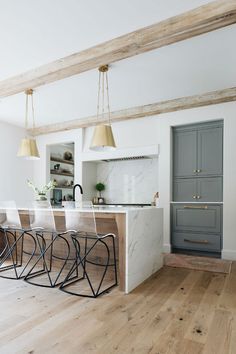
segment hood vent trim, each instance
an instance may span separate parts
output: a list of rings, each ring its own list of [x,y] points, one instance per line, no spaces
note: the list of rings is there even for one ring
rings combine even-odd
[[[110,159],[106,159],[100,160],[103,162],[113,162],[126,161],[137,160],[146,159],[150,159],[153,157],[145,156],[137,156],[133,157],[128,157],[118,158]]]

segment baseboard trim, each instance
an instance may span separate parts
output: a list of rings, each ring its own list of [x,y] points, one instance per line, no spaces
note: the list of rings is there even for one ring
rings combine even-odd
[[[171,246],[168,242],[168,244],[164,244],[163,247],[163,252],[166,253],[171,253]]]
[[[232,250],[223,249],[222,252],[222,259],[235,261],[236,259],[236,251]]]

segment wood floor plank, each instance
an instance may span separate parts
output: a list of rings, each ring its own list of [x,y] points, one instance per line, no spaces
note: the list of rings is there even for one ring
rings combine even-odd
[[[125,353],[127,352],[127,348],[137,353],[148,352],[153,348],[153,338],[155,338],[155,343],[159,339],[162,333],[172,320],[179,308],[185,300],[195,284],[199,279],[201,275],[200,271],[189,274],[182,282],[175,283],[175,287],[173,290],[172,284],[168,295],[166,292],[163,304],[159,307],[156,306],[154,301],[146,306],[145,311],[146,311],[145,316],[141,318],[142,324],[138,336],[137,335],[136,328],[138,324],[134,321],[130,322],[128,327],[119,332],[119,342],[111,341],[110,347],[102,348],[108,351],[116,350],[116,352]],[[127,330],[129,335],[127,337]],[[149,309],[151,306],[151,312]],[[137,348],[139,348],[137,352]]]
[[[193,318],[188,328],[186,333],[185,338],[201,343],[205,343],[211,323],[220,300],[220,296],[222,293],[225,282],[226,276],[221,274],[215,274],[213,277],[211,282],[203,297],[198,309]]]
[[[212,280],[213,274],[205,272],[202,272],[200,277],[177,312],[167,328],[163,331],[162,335],[159,341],[157,341],[150,352],[150,354],[159,353],[159,354],[174,353],[176,352],[175,349],[179,340],[183,340],[186,332],[189,326],[191,319],[196,312],[207,288]]]
[[[55,289],[48,289],[32,286],[21,281],[0,279],[0,354],[132,354],[235,354],[236,340],[236,324],[235,289],[236,263],[234,262],[231,275],[224,275],[178,268],[165,267],[135,290],[130,295],[125,295],[115,287],[110,293],[97,299],[80,298],[63,293]],[[199,324],[203,330],[203,335],[198,337],[191,331]]]
[[[203,344],[187,339],[182,339],[178,341],[177,340],[174,349],[174,353],[179,354],[201,354],[203,350],[204,346]],[[173,354],[173,350],[172,349],[172,354]]]
[[[219,309],[225,310],[232,311],[236,310],[236,262],[233,262],[231,269],[231,272],[226,278],[224,290],[220,298],[219,305]]]
[[[232,311],[231,313],[232,317],[231,326],[231,332],[229,348],[229,354],[235,354],[236,344],[236,311]]]
[[[153,319],[154,312],[158,310],[166,300],[174,291],[181,282],[189,273],[181,271],[182,272],[177,272],[174,277],[170,277],[161,283],[157,282],[155,286],[150,289],[150,292],[143,297],[141,303],[137,306],[129,308],[125,311],[127,316],[127,320],[125,324],[119,323],[119,317],[116,316],[108,323],[112,325],[110,329],[105,321],[104,324],[101,328],[95,335],[96,346],[91,349],[90,336],[87,336],[85,341],[82,341],[82,351],[90,353],[108,353],[112,352],[125,354],[125,347],[130,346],[130,344],[137,335],[136,328],[145,326],[145,325],[150,315]],[[107,339],[104,346],[104,337],[108,338]],[[126,342],[128,337],[128,343]]]
[[[213,318],[212,325],[209,332],[206,344],[202,353],[203,354],[227,354],[229,353],[230,343],[230,339],[232,331],[232,315],[229,311],[221,310],[217,310]]]

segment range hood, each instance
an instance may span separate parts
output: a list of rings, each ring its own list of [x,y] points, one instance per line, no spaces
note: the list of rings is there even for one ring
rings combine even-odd
[[[156,145],[146,146],[140,147],[136,147],[118,148],[112,151],[100,152],[86,152],[82,153],[81,159],[85,162],[94,161],[106,161],[104,162],[116,161],[135,160],[152,158],[154,157],[158,157],[159,151],[159,146],[158,144]]]

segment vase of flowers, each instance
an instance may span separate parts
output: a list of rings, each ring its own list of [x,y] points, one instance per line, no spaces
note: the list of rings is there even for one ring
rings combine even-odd
[[[56,182],[55,181],[51,181],[40,189],[36,187],[35,186],[30,180],[27,180],[28,186],[32,188],[35,194],[36,200],[37,201],[47,201],[47,193],[51,190],[55,188],[56,184]]]

